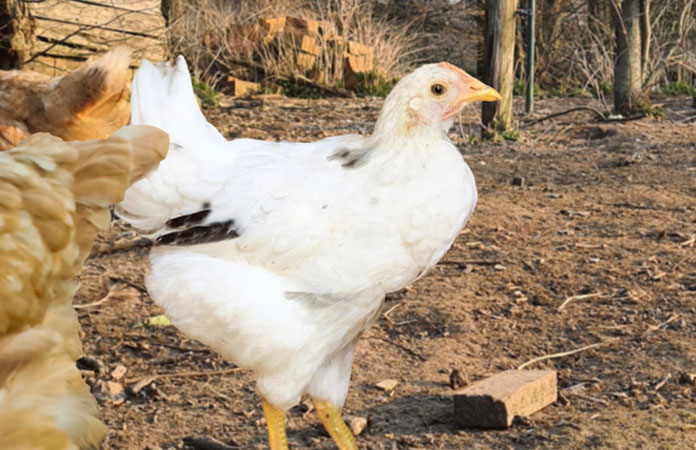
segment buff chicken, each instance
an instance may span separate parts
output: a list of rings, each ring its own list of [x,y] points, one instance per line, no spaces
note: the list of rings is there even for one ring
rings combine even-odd
[[[99,419],[96,402],[75,364],[82,353],[78,332],[79,324],[71,302],[78,285],[76,278],[98,232],[108,227],[111,218],[109,206],[121,200],[127,187],[157,165],[166,154],[169,144],[167,134],[153,127],[134,126],[124,128],[105,140],[67,143],[46,133],[33,134],[15,148],[0,153],[0,447],[4,450],[62,450],[97,447],[107,431]]]
[[[54,78],[37,72],[17,70],[0,72],[0,150],[13,147],[33,133],[48,132],[65,140],[85,140],[105,138],[126,124],[129,118],[129,104],[128,100],[130,75],[129,71],[130,51],[124,48],[119,48],[85,64],[75,71],[64,76]]]
[[[386,99],[371,136],[343,135],[308,143],[272,142],[248,139],[227,140],[206,121],[197,105],[185,60],[180,56],[175,66],[144,62],[134,77],[132,97],[132,123],[155,125],[170,133],[171,150],[158,169],[130,188],[116,210],[122,217],[154,238],[146,284],[153,300],[163,307],[172,324],[188,335],[203,342],[234,363],[254,372],[267,421],[271,449],[287,449],[284,412],[299,402],[303,394],[309,395],[325,427],[340,449],[357,449],[353,435],[342,420],[341,409],[348,391],[356,339],[377,319],[386,293],[398,290],[420,277],[443,256],[472,213],[477,199],[474,176],[446,134],[458,113],[467,102],[500,100],[499,93],[449,63],[424,65],[400,80]]]

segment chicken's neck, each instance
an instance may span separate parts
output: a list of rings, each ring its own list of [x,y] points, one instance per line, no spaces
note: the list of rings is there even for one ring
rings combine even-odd
[[[425,123],[405,106],[397,102],[391,103],[386,103],[375,126],[374,132],[366,139],[366,144],[369,149],[369,157],[377,166],[381,162],[391,165],[400,160],[409,160],[412,165],[428,159],[434,157],[433,152],[440,148],[451,147],[451,143],[446,133],[451,126],[452,121],[438,121],[438,123]]]
[[[402,95],[390,95],[386,99],[372,135],[368,139],[374,143],[379,143],[388,147],[401,146],[420,141],[429,142],[443,140],[448,141],[447,134],[453,123],[453,119],[443,121],[426,117],[410,108],[408,102],[409,97]]]

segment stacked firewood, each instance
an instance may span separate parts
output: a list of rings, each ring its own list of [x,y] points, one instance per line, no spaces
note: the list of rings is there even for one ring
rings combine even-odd
[[[264,18],[250,24],[236,24],[229,27],[226,35],[227,47],[240,57],[239,65],[260,69],[260,64],[253,63],[263,54],[285,58],[291,58],[294,64],[292,76],[319,84],[341,85],[351,90],[359,81],[361,75],[374,71],[374,50],[370,46],[346,39],[341,36],[334,25],[326,21],[311,20],[288,16]],[[230,76],[228,80],[235,95],[242,95],[262,89],[260,84],[242,80],[245,76],[238,77]],[[220,43],[212,39],[207,45],[216,46]]]

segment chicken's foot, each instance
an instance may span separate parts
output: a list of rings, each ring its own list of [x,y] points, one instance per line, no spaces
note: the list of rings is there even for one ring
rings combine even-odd
[[[288,446],[285,425],[285,416],[283,411],[273,406],[264,399],[262,403],[266,419],[269,438],[269,445],[271,450],[288,450]]]
[[[342,419],[340,407],[329,402],[312,398],[313,403],[319,417],[325,428],[340,450],[357,450],[358,448],[355,439],[353,435]]]

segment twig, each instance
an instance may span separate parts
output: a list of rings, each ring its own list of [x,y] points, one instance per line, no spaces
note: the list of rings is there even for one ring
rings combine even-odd
[[[493,266],[498,264],[502,264],[500,260],[478,260],[473,259],[469,260],[442,260],[437,264],[460,265],[474,265]]]
[[[654,206],[635,204],[628,202],[598,202],[603,205],[621,208],[625,208],[643,210],[649,210],[671,212],[684,212],[684,210],[677,208],[671,208],[659,205]]]
[[[189,436],[183,438],[184,444],[197,450],[225,450],[238,449],[242,447],[236,446],[231,446],[213,438],[207,437],[197,437]]]
[[[116,284],[111,287],[109,291],[104,297],[97,301],[85,304],[74,305],[73,307],[78,310],[83,309],[89,308],[101,305],[111,300],[119,298],[119,294],[123,292],[118,284]]]
[[[371,337],[371,339],[378,339],[382,341],[395,346],[403,350],[409,354],[421,360],[421,361],[425,361],[428,359],[421,354],[411,349],[396,342],[380,337]]]
[[[656,385],[653,390],[655,392],[659,391],[667,382],[671,377],[671,374],[669,373],[668,372],[667,376]]]
[[[384,313],[381,315],[390,322],[393,323],[393,322],[389,316],[390,313],[403,304],[403,302],[400,302],[390,308]]]
[[[520,370],[529,365],[542,361],[550,359],[554,359],[571,355],[584,351],[606,345],[614,341],[607,341],[605,342],[601,342],[589,345],[584,347],[569,351],[547,355],[535,358],[524,363],[517,367],[517,370]]]
[[[526,124],[524,124],[524,128],[529,127],[550,119],[564,115],[574,112],[581,111],[589,111],[593,113],[599,120],[605,121],[606,117],[603,113],[596,109],[591,107],[585,106],[579,106],[561,112],[553,113],[535,120]]]
[[[147,293],[147,289],[133,282],[121,277],[111,276],[110,275],[109,280],[113,282],[118,282],[122,283],[139,291],[143,293]]]
[[[158,374],[129,379],[128,382],[129,384],[138,382],[144,380],[150,379],[153,381],[157,379],[168,378],[179,378],[186,377],[205,376],[209,376],[224,375],[237,372],[243,369],[239,367],[235,367],[233,368],[225,369],[213,371],[205,371],[177,372]]]
[[[562,311],[571,301],[575,300],[579,300],[597,297],[603,295],[600,293],[594,293],[590,294],[576,295],[568,297],[558,308],[557,311]]]
[[[643,334],[645,335],[664,328],[665,327],[670,324],[676,321],[680,318],[680,314],[674,314],[665,321],[657,325],[650,326]]]
[[[681,247],[686,247],[693,246],[696,241],[696,237],[693,237],[689,239],[682,242],[678,244]]]
[[[125,251],[137,248],[146,248],[152,246],[152,242],[150,239],[142,237],[138,237],[134,239],[123,238],[112,242],[95,245],[89,255],[90,258],[104,254],[108,254],[120,251]]]

